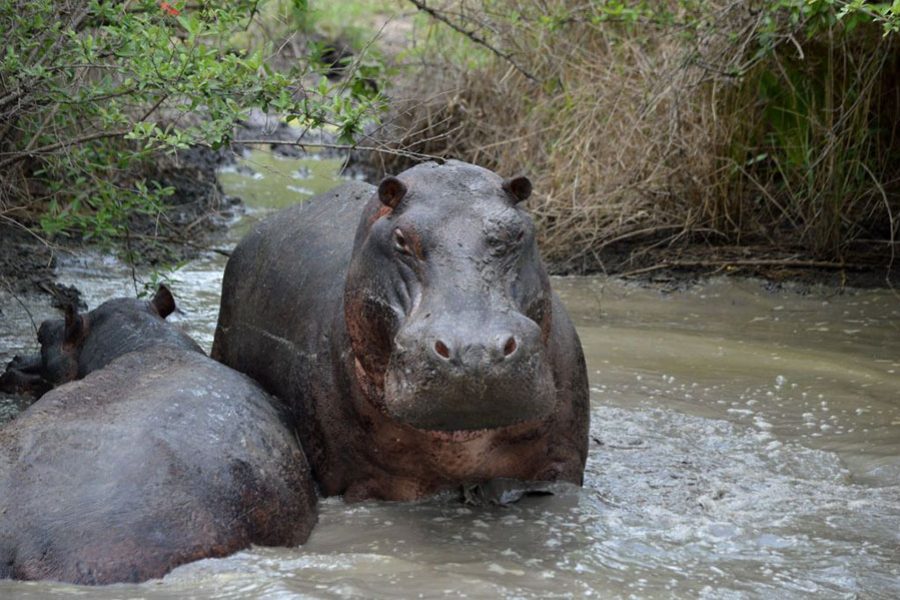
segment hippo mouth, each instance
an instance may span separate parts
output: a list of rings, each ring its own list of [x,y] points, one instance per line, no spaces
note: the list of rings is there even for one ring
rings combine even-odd
[[[411,426],[418,431],[426,434],[430,437],[441,442],[454,443],[463,443],[475,440],[481,437],[518,429],[525,429],[538,426],[544,419],[538,419],[526,420],[503,426],[489,428],[475,429],[448,430],[434,429],[427,429]]]
[[[443,379],[436,385],[418,378],[413,378],[401,371],[389,369],[385,379],[383,409],[391,418],[437,438],[448,441],[467,441],[497,430],[538,423],[554,412],[556,401],[555,387],[549,374],[540,373],[541,377],[505,378],[476,378],[449,382]]]

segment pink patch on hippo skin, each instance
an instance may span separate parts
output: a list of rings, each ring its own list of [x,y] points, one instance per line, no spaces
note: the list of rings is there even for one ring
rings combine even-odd
[[[378,209],[369,219],[367,225],[370,227],[381,218],[391,214],[394,210],[390,207],[382,204]]]
[[[418,429],[391,419],[377,404],[362,400],[357,406],[360,415],[366,423],[366,437],[371,447],[380,449],[369,457],[357,456],[354,461],[356,475],[352,481],[330,481],[330,485],[343,490],[344,501],[351,502],[373,499],[412,501],[419,500],[440,492],[456,489],[460,481],[485,481],[500,477],[527,480],[544,480],[547,474],[546,460],[555,453],[548,443],[547,429],[553,426],[550,420],[524,423],[502,428],[454,432],[438,432]]]

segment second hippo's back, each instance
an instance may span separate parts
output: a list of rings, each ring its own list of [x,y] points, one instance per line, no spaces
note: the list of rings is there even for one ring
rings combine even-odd
[[[287,208],[267,218],[240,242],[228,262],[223,285],[223,296],[212,353],[214,358],[254,378],[269,392],[284,399],[292,398],[303,391],[310,374],[310,363],[317,363],[316,356],[327,348],[334,316],[341,307],[344,283],[352,251],[354,237],[363,207],[375,190],[373,186],[360,182],[350,182],[298,205]]]

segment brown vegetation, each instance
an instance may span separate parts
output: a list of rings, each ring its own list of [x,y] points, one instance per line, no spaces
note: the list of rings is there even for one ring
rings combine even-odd
[[[596,4],[557,0],[538,3],[462,1],[443,4],[438,12],[460,32],[498,51],[485,54],[477,70],[438,50],[423,58],[428,63],[399,89],[394,128],[386,135],[400,147],[424,154],[465,159],[505,173],[528,172],[538,192],[529,205],[540,226],[544,252],[557,271],[644,270],[660,265],[750,266],[758,256],[771,266],[891,268],[900,225],[900,90],[897,35],[883,36],[881,26],[868,21],[851,28],[829,15],[792,22],[787,12],[759,10],[753,3],[713,1],[691,14],[680,8],[674,21],[655,20],[645,14],[624,22],[598,17]],[[401,169],[403,157],[382,156],[386,170]],[[697,255],[698,242],[714,251]]]

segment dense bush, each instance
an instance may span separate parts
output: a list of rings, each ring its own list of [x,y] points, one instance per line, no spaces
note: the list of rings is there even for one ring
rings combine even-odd
[[[201,0],[161,2],[153,0],[21,0],[0,2],[0,29],[4,34],[4,49],[0,51],[0,220],[38,226],[43,234],[75,233],[108,242],[123,238],[135,213],[160,214],[172,189],[154,182],[152,164],[166,154],[197,145],[216,148],[228,143],[236,122],[254,107],[283,114],[308,127],[333,126],[342,139],[351,139],[379,101],[371,86],[342,84],[340,91],[315,76],[315,63],[294,60],[289,71],[273,70],[269,58],[278,51],[272,40],[260,35],[259,16],[270,13],[297,20],[307,13],[306,0],[286,2],[251,0],[224,2]]]
[[[900,220],[900,60],[898,45],[899,4],[836,0],[580,1],[455,0],[441,3],[412,1],[473,48],[464,59],[433,47],[423,60],[433,66],[416,79],[414,89],[396,93],[421,100],[398,107],[400,145],[421,152],[467,158],[509,173],[524,170],[535,175],[539,197],[532,206],[540,223],[545,251],[562,270],[601,269],[606,261],[627,259],[620,269],[644,267],[654,246],[679,247],[681,242],[703,240],[741,256],[748,245],[782,257],[819,263],[861,260],[892,261]]]

